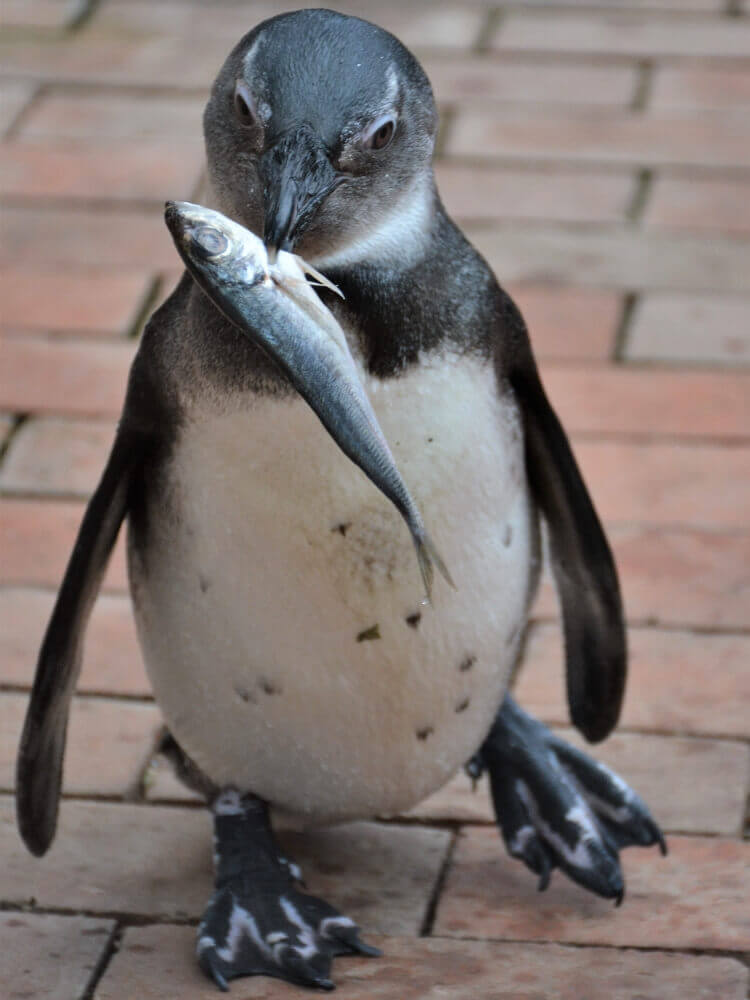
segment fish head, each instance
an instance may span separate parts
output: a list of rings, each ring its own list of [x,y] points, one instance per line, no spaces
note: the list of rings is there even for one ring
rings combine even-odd
[[[372,237],[396,218],[417,218],[407,211],[416,199],[427,207],[418,220],[421,225],[435,203],[432,157],[438,118],[430,84],[415,57],[392,35],[365,21],[323,10],[302,10],[265,21],[238,43],[217,77],[204,117],[209,180],[216,206],[262,236],[271,250],[294,251],[316,266],[333,255],[355,256],[373,245]],[[395,249],[411,238],[408,222],[397,236]]]
[[[196,278],[208,275],[214,284],[223,278],[226,282],[239,281],[246,284],[253,284],[268,277],[268,256],[262,240],[242,226],[218,212],[206,207],[186,202],[168,201],[165,207],[165,221],[183,261]]]

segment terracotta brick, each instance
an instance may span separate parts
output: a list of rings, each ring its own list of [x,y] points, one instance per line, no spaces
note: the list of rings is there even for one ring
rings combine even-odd
[[[582,432],[634,434],[648,436],[709,437],[746,438],[750,424],[750,377],[740,374],[681,371],[639,370],[601,367],[586,369],[547,364],[543,368],[543,379],[551,401],[569,435]]]
[[[38,45],[23,39],[7,46],[2,59],[7,73],[31,74],[40,79],[102,83],[137,83],[141,85],[172,85],[182,87],[208,87],[235,43],[259,21],[288,9],[284,3],[254,3],[250,12],[246,6],[230,3],[205,8],[200,5],[165,2],[154,4],[128,1],[105,4],[85,29],[39,58]],[[408,44],[452,49],[470,47],[478,40],[485,12],[456,3],[415,7],[393,4],[378,9],[377,21]],[[372,8],[362,0],[352,0],[338,7],[350,13],[373,17]]]
[[[493,40],[493,49],[500,51],[564,52],[613,56],[657,57],[662,56],[726,57],[746,57],[750,47],[750,26],[735,20],[686,16],[678,18],[625,12],[604,11],[571,12],[511,12],[501,21]]]
[[[187,917],[200,915],[211,891],[210,818],[208,811],[66,800],[62,802],[56,838],[48,854],[42,859],[33,858],[24,847],[17,830],[11,799],[0,799],[0,832],[6,864],[0,879],[2,899],[23,903],[33,897],[38,906],[141,914],[153,916]]]
[[[65,759],[63,785],[63,794],[76,795],[124,796],[133,794],[162,722],[160,713],[155,705],[110,699],[76,698],[72,706]],[[27,694],[3,693],[0,697],[0,785],[3,791],[12,791],[15,785],[15,770],[18,745],[28,702]]]
[[[611,531],[616,560],[622,577],[625,603],[629,618],[636,621],[744,629],[750,617],[750,536],[733,533],[692,532],[673,530],[624,528]]]
[[[26,28],[59,29],[63,28],[70,22],[73,12],[71,5],[60,0],[3,0],[3,20],[5,28]]]
[[[28,420],[19,429],[0,469],[0,488],[7,493],[66,494],[87,498],[96,487],[107,459],[114,438],[115,424],[110,421],[92,421],[42,417]]]
[[[18,134],[25,139],[45,139],[88,140],[97,143],[114,139],[137,139],[141,142],[165,141],[176,139],[202,146],[202,114],[206,99],[204,95],[177,93],[169,96],[150,93],[141,95],[128,93],[87,91],[64,91],[47,90],[36,102],[34,106],[25,117]]]
[[[392,3],[382,4],[375,8],[365,0],[347,0],[347,2],[334,3],[331,9],[369,19],[394,34],[408,47],[423,49],[435,48],[456,49],[470,49],[479,41],[485,20],[485,12],[478,6],[455,2],[438,2],[426,4],[406,4]],[[281,10],[289,8],[281,4]]]
[[[623,307],[621,296],[614,292],[565,286],[520,283],[505,286],[523,314],[537,359],[603,361],[610,357],[614,347],[618,324]]]
[[[709,238],[688,233],[657,230],[617,229],[593,227],[525,226],[510,222],[482,228],[467,227],[467,235],[487,259],[502,283],[523,281],[581,285],[633,291],[643,290],[732,293],[747,294],[747,275],[750,271],[750,243],[716,234]]]
[[[37,1000],[78,1000],[85,995],[99,961],[103,956],[115,926],[113,922],[73,916],[39,915],[23,912],[0,913],[0,933],[4,945],[0,953],[0,975],[6,1000],[20,1000],[25,997]]]
[[[606,10],[629,13],[642,10],[649,12],[670,11],[676,11],[682,13],[687,11],[720,13],[724,14],[726,10],[726,0],[608,0],[606,8],[600,6],[600,12]],[[524,6],[535,8],[567,8],[584,7],[588,8],[596,6],[589,0],[525,0]]]
[[[0,298],[2,305],[0,321],[8,334],[26,331],[107,335],[123,335],[130,332],[142,307],[150,285],[150,278],[145,272],[129,274],[111,273],[87,273],[11,269],[0,270]]]
[[[634,1000],[683,1000],[688,996],[720,996],[725,1000],[743,1000],[748,971],[735,959],[617,951],[608,948],[575,949],[552,945],[526,945],[442,939],[371,938],[385,952],[380,959],[345,958],[334,964],[334,976],[341,994],[349,1000],[425,1000],[432,997],[459,998],[471,996],[472,1000],[517,1000],[555,996],[556,1000]],[[96,991],[96,1000],[125,1000],[126,996],[147,1000],[210,1000],[214,987],[203,978],[194,959],[194,930],[182,926],[128,927],[118,951]],[[294,1000],[300,989],[266,978],[242,979],[232,986],[250,1000]]]
[[[636,73],[634,67],[625,66],[577,65],[563,63],[498,59],[482,56],[427,56],[421,60],[440,103],[459,103],[473,107],[478,102],[525,104],[530,103],[600,105],[618,107],[627,106],[635,93]]]
[[[68,801],[62,804],[56,844],[42,862],[27,855],[16,832],[11,804],[3,800],[0,828],[5,866],[0,878],[2,899],[21,902],[33,895],[40,906],[56,906],[170,917],[200,916],[211,891],[211,822],[207,810]],[[331,830],[283,835],[284,850],[301,865],[309,889],[345,911],[366,930],[417,936],[450,838],[445,831],[360,822]]]
[[[120,200],[152,200],[161,203],[167,198],[190,198],[200,177],[204,151],[196,144],[135,144],[129,140],[115,146],[111,142],[104,148],[65,148],[56,143],[43,142],[6,144],[2,149],[2,179],[0,183],[0,195],[7,196]]]
[[[620,726],[624,728],[715,736],[746,738],[748,733],[747,706],[750,702],[750,636],[710,634],[684,631],[630,628],[628,633],[629,659],[628,684]],[[532,629],[527,643],[524,664],[515,692],[523,706],[547,723],[568,723],[568,711],[564,688],[562,641],[557,625],[536,625]]]
[[[2,364],[0,374],[0,404],[4,409],[27,413],[60,413],[90,416],[119,416],[124,398],[128,373],[137,346],[133,343],[108,343],[72,341],[48,341],[38,338],[16,339],[7,338],[2,349]]]
[[[5,73],[29,78],[34,81],[56,84],[117,85],[131,85],[135,79],[138,86],[160,86],[208,89],[232,45],[228,41],[205,33],[201,39],[187,39],[176,35],[172,38],[120,30],[99,31],[93,21],[84,32],[79,32],[45,48],[43,61],[39,57],[39,41],[24,35],[10,43],[0,41],[1,62]],[[194,5],[184,5],[184,11],[189,11]],[[150,5],[134,5],[149,10]],[[231,41],[240,40],[241,32]],[[167,7],[181,9],[172,4]]]
[[[9,79],[0,81],[0,135],[4,134],[17,118],[20,112],[28,106],[36,90],[36,86],[31,83]]]
[[[649,109],[700,109],[745,111],[750,101],[750,70],[738,67],[682,65],[658,65],[652,79]]]
[[[277,5],[254,3],[251,14],[240,4],[217,5],[209,9],[196,4],[127,2],[104,4],[83,29],[55,45],[46,47],[44,60],[39,60],[38,40],[21,38],[8,47],[5,65],[16,70],[35,73],[40,78],[71,81],[153,84],[174,84],[181,87],[208,85],[231,48],[256,22],[280,10]]]
[[[614,526],[607,531],[619,572],[627,618],[630,623],[705,628],[745,628],[750,616],[750,536],[734,533],[671,529],[662,527]],[[557,614],[558,606],[549,579],[545,577],[534,614],[544,617]]]
[[[3,208],[4,251],[0,257],[0,268],[7,269],[51,270],[59,268],[66,270],[89,269],[94,271],[115,270],[142,274],[144,270],[173,267],[178,262],[177,253],[163,221],[161,209],[146,213],[107,211],[88,211],[56,208],[43,210],[7,206]]]
[[[548,113],[542,110],[534,114],[510,108],[496,108],[491,111],[460,109],[448,132],[446,152],[451,155],[488,159],[498,158],[565,162],[569,161],[641,165],[678,166],[750,167],[750,122],[743,116],[657,112],[646,115],[630,112],[604,114],[599,110],[573,109]]]
[[[542,941],[655,948],[745,949],[750,939],[750,927],[746,903],[750,885],[750,843],[721,838],[670,837],[670,855],[664,859],[656,849],[623,852],[627,896],[621,909],[592,895],[556,873],[549,890],[541,895],[536,890],[536,880],[521,863],[505,856],[497,832],[490,828],[467,828],[459,841],[438,908],[434,934],[446,936],[500,938],[507,940]]]
[[[652,12],[657,11],[675,11],[681,13],[688,11],[703,12],[710,12],[724,14],[726,10],[726,0],[610,0],[606,9],[622,9],[626,12],[640,10]],[[529,0],[529,6],[575,7],[579,6],[588,7],[593,6],[590,0]]]
[[[574,443],[576,455],[600,516],[607,522],[626,522],[743,530],[747,525],[747,512],[750,508],[750,449],[739,447],[714,447],[709,445],[644,443],[578,440]]]
[[[3,554],[0,570],[0,584],[31,585],[58,587],[62,579],[84,511],[84,503],[69,501],[49,501],[2,499],[0,503],[0,550]],[[104,589],[124,590],[127,585],[125,563],[124,533],[121,533],[104,580]]]
[[[437,180],[441,196],[450,214],[460,220],[533,219],[557,221],[608,222],[622,221],[633,192],[634,179],[626,174],[605,174],[579,170],[569,172],[527,169],[522,171],[498,168],[471,166],[442,161],[437,168]]]
[[[623,353],[626,360],[713,363],[727,364],[733,367],[750,364],[750,298],[689,295],[652,294],[637,303]]]
[[[108,4],[95,26],[102,32],[135,31],[148,37],[159,35],[179,37],[183,40],[198,42],[204,37],[219,37],[227,43],[227,50],[262,19],[290,9],[284,2],[254,4],[251,10],[231,4],[219,6],[220,16],[216,14],[216,7],[205,9],[198,5],[163,3],[156,8],[153,4],[117,0]],[[484,19],[483,11],[457,2],[440,2],[414,5],[393,3],[379,5],[376,12],[363,0],[349,0],[345,4],[333,2],[330,9],[370,18],[410,46],[469,47],[475,43]]]
[[[733,182],[726,179],[710,180],[693,178],[657,177],[649,199],[644,220],[646,225],[707,232],[721,232],[745,236],[750,234],[750,183]]]
[[[138,645],[129,598],[102,593],[95,604],[86,634],[82,670],[77,687],[79,691],[119,695],[148,696],[151,692]],[[38,653],[46,626],[50,618],[55,596],[55,592],[21,588],[4,587],[0,591],[0,684],[28,687],[32,682]]]
[[[161,40],[171,34],[182,39],[198,42],[202,38],[217,38],[237,41],[258,22],[283,10],[283,4],[270,0],[254,3],[250,10],[231,2],[225,3],[220,0],[209,8],[200,3],[186,3],[181,0],[164,0],[157,6],[145,0],[110,0],[90,25],[88,40],[98,42],[116,33],[123,33],[145,43],[153,39]]]
[[[747,746],[738,742],[623,733],[616,733],[603,743],[591,748],[572,728],[557,728],[559,735],[613,769],[635,789],[647,803],[665,832],[720,834],[738,834],[742,828],[747,781],[750,776],[750,758]],[[495,823],[487,779],[482,780],[473,793],[470,780],[460,773],[444,788],[410,811],[409,816],[423,821]]]

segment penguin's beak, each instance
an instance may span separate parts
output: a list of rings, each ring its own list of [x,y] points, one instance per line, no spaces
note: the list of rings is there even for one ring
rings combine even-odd
[[[264,241],[272,251],[291,251],[312,220],[318,207],[325,199],[345,178],[332,167],[320,137],[308,126],[302,126],[285,134],[265,153],[260,162],[260,171],[264,186],[264,204],[265,208]]]

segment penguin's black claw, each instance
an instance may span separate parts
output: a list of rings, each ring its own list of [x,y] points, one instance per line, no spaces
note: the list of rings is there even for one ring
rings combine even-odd
[[[626,847],[659,845],[662,853],[666,853],[665,839],[640,797],[616,774],[553,734],[550,730],[522,710],[511,697],[507,695],[480,754],[489,775],[496,816],[508,851],[539,877],[539,891],[547,889],[552,871],[557,866],[574,881],[598,895],[613,899],[619,906],[624,896],[624,884],[619,861],[619,851]]]
[[[223,991],[228,990],[228,981],[239,976],[264,975],[284,979],[292,983],[324,990],[335,989],[329,974],[333,958],[347,954],[380,955],[379,951],[361,941],[355,924],[324,901],[300,891],[295,884],[301,881],[301,873],[296,865],[280,855],[271,832],[266,804],[251,796],[242,797],[235,790],[225,790],[214,801],[216,888],[198,929],[197,954],[201,969]]]

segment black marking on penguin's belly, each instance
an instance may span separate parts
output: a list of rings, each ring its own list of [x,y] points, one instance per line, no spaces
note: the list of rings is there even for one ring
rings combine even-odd
[[[259,685],[262,692],[266,695],[272,696],[282,694],[282,686],[277,682],[275,682],[266,677],[259,677]]]
[[[379,623],[378,622],[357,634],[356,641],[359,643],[366,641],[381,639]]]
[[[465,672],[469,670],[474,666],[477,661],[476,655],[472,654],[468,654],[461,662],[459,668],[460,672]]]
[[[243,702],[250,704],[257,704],[257,698],[252,691],[249,690],[246,686],[239,684],[234,684],[234,691]]]
[[[413,613],[406,616],[405,621],[411,628],[416,629],[420,622],[422,617],[421,612],[418,611]]]

